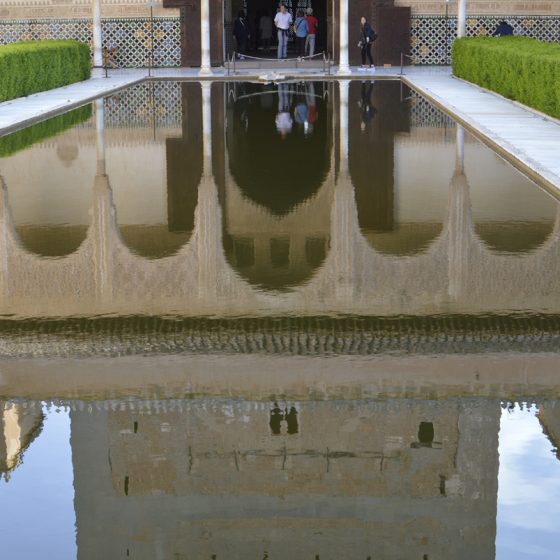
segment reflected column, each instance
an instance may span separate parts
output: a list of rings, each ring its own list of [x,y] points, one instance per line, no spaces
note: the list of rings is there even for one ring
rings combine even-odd
[[[13,225],[9,206],[7,186],[2,175],[0,175],[0,296],[5,303],[9,295],[10,274],[9,261],[9,256],[12,246],[10,233],[13,228]]]
[[[199,187],[198,202],[196,213],[197,249],[198,253],[199,271],[198,285],[199,297],[208,299],[216,297],[217,292],[218,270],[218,252],[221,245],[221,214],[217,189],[213,176],[212,165],[212,124],[211,91],[212,85],[210,81],[201,83],[202,95],[203,155],[203,169],[201,183]]]
[[[340,96],[339,105],[339,172],[334,194],[331,224],[331,251],[335,260],[335,289],[337,298],[344,300],[351,299],[353,293],[354,251],[354,240],[357,222],[357,212],[353,187],[351,181],[349,167],[349,81],[341,81],[339,87]]]
[[[95,104],[96,144],[96,154],[97,158],[96,171],[94,182],[94,195],[92,225],[93,233],[96,293],[99,299],[104,300],[111,298],[113,289],[112,276],[112,248],[114,244],[114,238],[112,234],[116,233],[115,215],[110,184],[106,169],[105,138],[105,122],[104,99],[96,99]]]
[[[448,242],[448,295],[453,302],[459,300],[464,291],[467,280],[470,241],[472,232],[472,220],[469,187],[464,170],[464,128],[457,124],[456,139],[456,153],[455,170],[450,185],[448,217],[447,216]]]

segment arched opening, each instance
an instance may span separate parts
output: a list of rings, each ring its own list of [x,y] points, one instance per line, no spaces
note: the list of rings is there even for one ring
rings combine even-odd
[[[465,142],[465,169],[468,180],[474,230],[480,241],[490,250],[497,253],[513,255],[523,255],[536,250],[544,244],[552,234],[558,214],[558,203],[548,194],[498,156],[484,147],[480,142]]]
[[[175,254],[190,240],[194,226],[194,215],[198,200],[198,188],[201,180],[203,168],[202,121],[202,98],[200,85],[196,83],[182,83],[182,134],[180,138],[167,138],[162,156],[162,173],[155,175],[153,182],[148,179],[144,185],[135,185],[142,190],[135,200],[121,203],[117,213],[120,233],[124,242],[134,253],[146,258],[153,259],[165,258]],[[165,169],[166,184],[155,183]],[[156,158],[152,152],[152,159],[155,166]]]
[[[301,285],[310,280],[315,272],[321,265],[325,259],[328,251],[329,239],[327,232],[316,232],[313,237],[300,234],[291,235],[287,233],[280,235],[259,232],[252,236],[226,235],[224,244],[227,259],[231,266],[254,286],[267,290],[282,290]]]
[[[355,189],[359,223],[363,236],[374,249],[385,254],[399,256],[414,255],[427,249],[443,230],[443,216],[438,219],[421,213],[421,185],[414,184],[398,185],[396,179],[397,172],[396,165],[403,163],[396,160],[395,145],[397,134],[409,132],[409,107],[406,90],[402,91],[400,82],[375,82],[367,80],[362,82],[353,82],[350,87],[349,96],[350,125],[349,130],[350,153],[349,164],[351,179]]]
[[[521,222],[523,221],[500,222],[480,222],[475,224],[475,231],[480,240],[491,250],[498,253],[513,254],[523,254],[531,252],[537,249],[545,243],[552,233],[554,228],[554,222],[547,221]]]
[[[332,200],[324,187],[330,169],[332,150],[332,117],[329,104],[331,98],[330,87],[326,84],[309,82],[304,84],[283,83],[276,85],[248,84],[229,84],[228,90],[226,143],[232,182],[225,185],[221,195],[224,221],[224,247],[227,260],[238,273],[256,287],[267,290],[283,290],[306,283],[325,260],[330,240],[330,216]]]
[[[69,255],[77,251],[87,236],[88,225],[75,225],[53,224],[45,225],[21,224],[14,227],[21,243],[26,250],[37,255],[45,257],[58,258]]]
[[[332,137],[328,106],[329,100],[327,84],[320,82],[282,83],[273,85],[251,84],[231,84],[228,92],[227,143],[230,171],[245,197],[262,206],[275,216],[284,216],[317,193],[329,172]]]

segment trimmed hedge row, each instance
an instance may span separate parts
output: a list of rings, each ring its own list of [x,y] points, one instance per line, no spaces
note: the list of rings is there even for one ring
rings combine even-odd
[[[89,104],[71,111],[2,137],[0,137],[0,158],[7,157],[32,145],[45,139],[56,135],[71,127],[84,122],[91,118],[92,114],[92,106]]]
[[[495,37],[460,38],[455,41],[452,48],[452,66],[454,75],[496,92],[510,99],[515,100],[553,116],[560,117],[560,44],[544,43],[528,37]]]
[[[63,86],[89,78],[91,74],[90,50],[86,44],[71,40],[49,40],[14,43],[0,46],[0,102]]]

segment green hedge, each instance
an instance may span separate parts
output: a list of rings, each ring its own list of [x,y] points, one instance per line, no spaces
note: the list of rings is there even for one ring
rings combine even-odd
[[[71,40],[49,41],[20,42],[0,46],[0,102],[59,87],[89,78],[91,74],[90,50],[86,44]]]
[[[71,127],[86,121],[92,116],[92,106],[90,104],[71,111],[2,137],[0,137],[0,157],[7,157],[49,137],[56,135]]]
[[[560,117],[560,44],[544,43],[527,37],[495,37],[464,38],[458,39],[452,45],[452,65],[455,76],[462,78],[529,106],[556,117]]]

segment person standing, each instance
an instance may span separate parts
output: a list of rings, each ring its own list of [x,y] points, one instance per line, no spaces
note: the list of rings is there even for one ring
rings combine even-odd
[[[373,42],[377,37],[377,35],[365,17],[361,16],[361,30],[360,41],[358,45],[361,49],[362,69],[374,69],[374,65],[371,51]],[[370,64],[366,66],[366,57]]]
[[[306,40],[305,49],[305,53],[312,57],[315,53],[316,37],[316,31],[319,24],[318,20],[313,14],[313,9],[308,7],[306,19],[308,26],[308,34]]]
[[[292,15],[287,10],[285,5],[281,3],[279,12],[276,15],[274,21],[278,34],[278,59],[287,59],[287,49],[289,33],[289,30],[292,23]]]
[[[244,59],[247,49],[247,43],[250,36],[248,23],[245,19],[245,15],[243,10],[240,10],[236,19],[234,23],[234,31],[233,33],[236,40],[237,45],[237,49],[240,59]]]
[[[297,12],[297,17],[294,24],[294,28],[296,40],[296,47],[298,59],[300,59],[305,56],[305,49],[306,39],[308,32],[308,24],[302,9]]]

